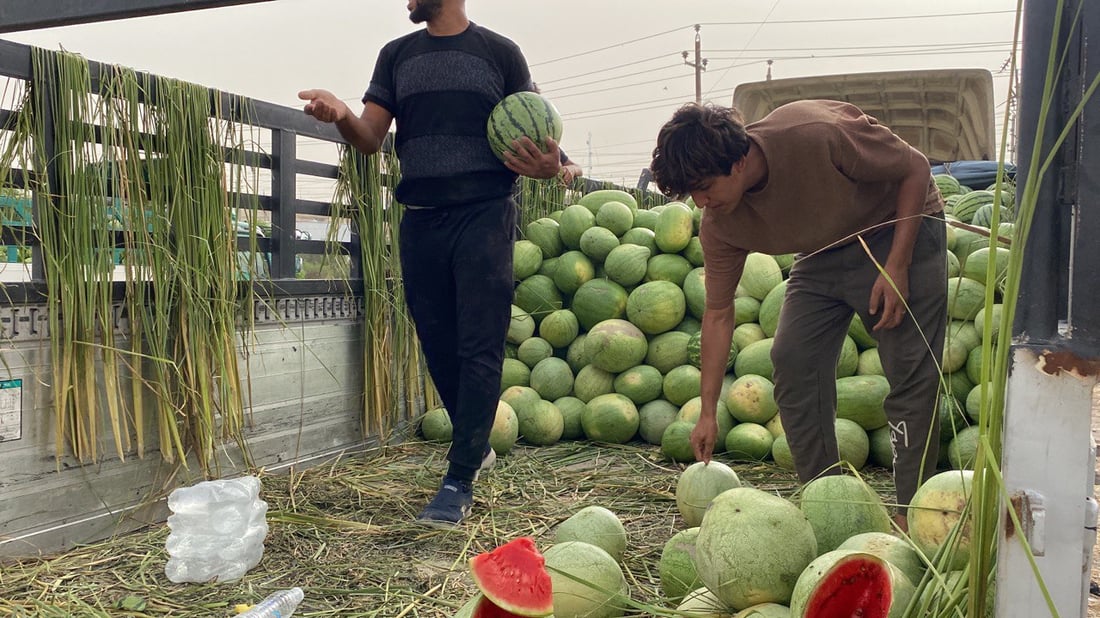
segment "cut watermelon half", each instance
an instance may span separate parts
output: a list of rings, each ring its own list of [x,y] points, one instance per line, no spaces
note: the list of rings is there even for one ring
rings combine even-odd
[[[513,616],[540,618],[553,614],[553,603],[551,578],[545,567],[545,561],[531,537],[520,537],[493,550],[474,557],[469,562],[472,576],[485,598],[474,611],[474,618],[509,618]],[[498,610],[505,613],[489,613]]]
[[[872,554],[851,550],[835,550],[821,555],[812,562],[799,577],[792,595],[791,615],[809,618],[833,618],[839,616],[860,616],[864,618],[901,618],[913,594],[913,586],[901,572],[884,560]]]

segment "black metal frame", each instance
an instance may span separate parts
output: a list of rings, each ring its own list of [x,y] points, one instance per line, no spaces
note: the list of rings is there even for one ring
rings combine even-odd
[[[1020,343],[1057,342],[1085,358],[1100,358],[1100,92],[1088,101],[1069,138],[1058,151],[1055,162],[1038,187],[1038,201],[1029,237],[1013,334]],[[1025,5],[1019,123],[1021,128],[1017,181],[1021,188],[1040,179],[1031,177],[1028,164],[1033,152],[1049,153],[1070,116],[1082,101],[1087,87],[1100,72],[1100,47],[1094,42],[1100,38],[1100,2],[1089,0],[1028,0]],[[1060,85],[1054,96],[1041,141],[1036,144],[1034,128],[1039,126],[1044,86],[1055,13],[1060,3],[1064,9],[1056,50],[1068,50],[1056,81]],[[1068,336],[1062,336],[1061,325],[1068,326]]]
[[[0,5],[0,33],[4,33],[93,22],[146,16],[169,13],[266,2],[271,0],[48,0],[4,0]]]
[[[298,135],[339,144],[346,143],[332,125],[319,122],[299,110],[221,92],[221,107],[229,118],[271,133],[272,150],[270,154],[252,151],[243,153],[248,164],[272,171],[271,196],[256,196],[259,210],[271,212],[272,232],[269,238],[257,239],[257,250],[271,254],[270,279],[250,282],[259,286],[268,294],[278,296],[317,295],[335,293],[362,293],[362,283],[359,278],[358,239],[353,230],[351,240],[342,245],[352,257],[349,281],[301,280],[295,278],[295,255],[300,254],[322,254],[327,250],[324,240],[297,240],[296,235],[297,214],[330,215],[331,203],[297,199],[297,175],[304,175],[332,179],[338,178],[338,166],[299,159],[296,146]],[[28,81],[32,78],[32,47],[0,39],[0,75]],[[40,252],[35,252],[31,282],[5,286],[5,299],[15,303],[42,301],[45,291],[44,272]],[[102,63],[89,62],[93,88],[98,88],[101,74],[109,74]],[[17,185],[28,186],[27,171],[13,168],[10,177]],[[0,109],[0,127],[10,126],[18,111]],[[242,250],[249,250],[249,238],[238,240]],[[116,291],[120,298],[124,283],[117,282]],[[152,82],[152,76],[142,73],[141,78]],[[155,91],[148,95],[155,98]]]

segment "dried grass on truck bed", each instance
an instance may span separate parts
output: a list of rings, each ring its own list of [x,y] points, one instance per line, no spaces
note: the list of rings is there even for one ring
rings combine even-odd
[[[477,483],[473,517],[457,531],[440,531],[412,524],[413,517],[436,491],[445,463],[446,446],[414,441],[336,460],[291,474],[262,475],[264,497],[269,503],[269,531],[263,562],[239,581],[221,584],[172,584],[163,573],[168,526],[163,524],[78,548],[62,555],[4,564],[0,572],[0,616],[232,617],[236,603],[255,603],[274,590],[300,585],[307,593],[296,617],[447,618],[477,590],[466,572],[467,559],[520,535],[532,535],[543,550],[553,542],[553,526],[584,506],[603,505],[618,514],[628,532],[628,547],[623,566],[634,600],[664,606],[656,568],[665,542],[684,525],[675,506],[675,482],[684,466],[663,460],[657,447],[640,444],[612,446],[573,441],[537,448],[518,446]],[[745,483],[786,496],[798,488],[794,474],[770,464],[730,463]],[[888,472],[875,468],[865,477],[888,500],[893,487]]]

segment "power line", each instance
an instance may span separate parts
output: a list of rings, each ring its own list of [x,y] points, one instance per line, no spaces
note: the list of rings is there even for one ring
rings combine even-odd
[[[805,24],[815,24],[841,22],[892,21],[926,19],[965,17],[1005,14],[1015,14],[1016,10],[999,10],[997,11],[989,11],[954,13],[869,17],[780,20],[749,21],[729,22],[711,22],[701,24],[709,26],[731,26],[762,25],[766,22],[770,25]]]
[[[598,84],[606,84],[608,81],[622,79],[629,77],[666,70],[673,68],[679,69],[683,65],[679,64],[674,64],[646,70],[606,78],[563,87],[556,89],[543,90],[542,92],[547,95],[565,90]],[[563,98],[575,96],[592,92],[602,92],[608,89],[598,89],[600,90],[589,91],[578,93],[562,95],[558,95],[553,98]],[[632,84],[621,86],[626,87],[633,85],[638,85],[663,81],[662,79],[645,82],[641,82],[637,84]]]
[[[717,49],[708,49],[712,53],[772,52],[813,51],[821,50],[826,51],[870,49],[899,49],[914,48],[923,49],[979,47],[1011,45],[1012,41],[1001,41],[983,42],[965,41],[956,43],[924,43],[880,45],[824,47],[772,48]]]
[[[753,42],[760,31],[767,22],[779,4],[780,0],[775,0],[765,17],[763,21],[759,23],[745,44],[741,52],[739,52],[738,57],[734,60],[740,60],[740,56],[744,53],[745,49]],[[728,74],[732,67],[722,72],[708,91],[707,94],[709,96],[711,92]],[[770,70],[769,75],[770,78]]]
[[[532,68],[592,54],[655,38],[676,32],[691,26],[682,26],[676,28],[637,38],[606,46],[553,59],[531,64],[528,65]]]
[[[542,90],[542,85],[556,83],[602,73],[611,70],[633,66],[656,60],[663,59],[674,54],[670,53],[666,53],[660,55],[640,60],[630,62],[583,73],[575,74],[565,77],[552,80],[547,80],[540,82],[540,90]],[[677,51],[675,55],[679,55]],[[569,86],[559,87],[562,88]]]

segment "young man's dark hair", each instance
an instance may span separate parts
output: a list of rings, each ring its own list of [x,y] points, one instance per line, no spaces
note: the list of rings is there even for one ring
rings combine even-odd
[[[650,168],[655,182],[662,193],[675,198],[682,198],[711,178],[727,174],[734,164],[745,156],[749,148],[749,141],[739,114],[733,109],[711,104],[701,105],[692,103],[680,107],[659,132]]]
[[[717,106],[683,105],[660,131],[650,170],[662,191],[672,195],[688,194],[703,211],[699,236],[704,255],[706,303],[702,321],[700,394],[702,409],[691,438],[697,460],[709,461],[716,439],[716,408],[735,322],[733,299],[750,251],[772,255],[796,253],[771,350],[775,397],[800,481],[841,472],[835,432],[837,360],[854,314],[872,329],[891,390],[884,404],[895,454],[894,468],[899,505],[898,524],[905,527],[904,510],[921,480],[936,472],[939,428],[935,413],[946,322],[946,236],[941,199],[925,156],[858,108],[839,101],[809,100],[784,104],[759,121],[746,125],[734,110]]]

